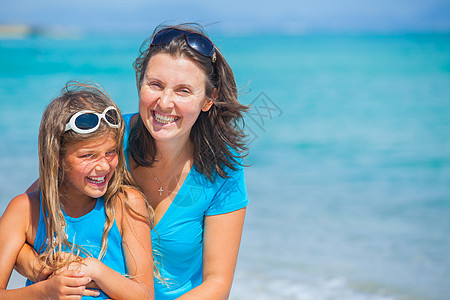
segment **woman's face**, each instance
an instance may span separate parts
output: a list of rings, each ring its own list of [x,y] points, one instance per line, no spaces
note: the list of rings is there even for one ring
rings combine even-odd
[[[149,60],[140,91],[139,111],[143,122],[150,133],[157,142],[167,142],[178,141],[184,143],[188,141],[191,129],[198,117],[201,111],[208,111],[213,102],[205,95],[206,78],[203,70],[195,63],[191,60],[183,56],[175,57],[168,54],[159,53],[155,55]]]

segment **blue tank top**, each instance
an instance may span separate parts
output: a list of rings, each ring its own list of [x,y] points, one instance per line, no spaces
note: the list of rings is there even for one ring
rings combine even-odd
[[[66,222],[66,232],[69,241],[81,247],[95,258],[99,257],[104,224],[106,219],[104,200],[103,198],[98,198],[94,209],[88,213],[78,218],[69,217],[63,210],[64,217]],[[108,235],[107,251],[101,260],[104,264],[123,275],[127,273],[125,260],[122,245],[122,238],[115,220],[114,223]],[[40,247],[47,242],[46,230],[42,207],[42,199],[40,199],[40,213],[39,222],[33,247],[39,254],[45,251],[45,247]],[[100,296],[96,297],[91,297],[83,296],[82,300],[91,299],[110,299],[106,294],[100,291]],[[33,282],[27,280],[26,286],[33,284]],[[82,253],[79,255],[85,257]]]

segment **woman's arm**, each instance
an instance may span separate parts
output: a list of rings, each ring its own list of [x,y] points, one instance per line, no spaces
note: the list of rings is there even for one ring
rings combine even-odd
[[[58,299],[58,295],[62,295],[64,291],[64,286],[80,287],[84,285],[82,293],[83,296],[90,296],[95,297],[99,295],[98,286],[88,277],[80,281],[72,280],[70,278],[74,279],[83,277],[82,273],[76,270],[69,270],[58,272],[53,275],[59,278],[46,280],[52,274],[50,270],[43,268],[37,259],[37,252],[26,242],[21,249],[16,260],[15,270],[25,277],[41,286],[41,281],[52,281],[45,283],[43,288],[45,290],[44,294],[52,299],[52,295]],[[50,288],[45,287],[45,284],[48,284]]]
[[[238,255],[245,216],[246,209],[244,208],[236,211],[224,214],[209,216],[205,217],[204,241],[203,250],[203,280],[202,284],[177,299],[183,300],[194,299],[228,299],[229,294],[231,287]]]
[[[51,273],[50,271],[42,267],[37,258],[38,256],[35,250],[26,242],[22,247],[16,259],[14,268],[18,273],[27,278],[33,282],[41,281],[46,279]]]
[[[118,220],[117,215],[121,215],[121,222],[119,222],[122,230],[122,242],[129,278],[124,276],[105,265],[100,261],[94,258],[86,258],[80,270],[90,276],[102,291],[103,291],[110,297],[117,300],[122,299],[154,299],[153,276],[153,261],[151,243],[151,229],[149,225],[145,220],[147,214],[145,201],[138,192],[132,190],[128,190],[129,202],[132,208],[142,216],[137,215],[125,206],[121,214],[120,209],[116,209],[116,220]]]

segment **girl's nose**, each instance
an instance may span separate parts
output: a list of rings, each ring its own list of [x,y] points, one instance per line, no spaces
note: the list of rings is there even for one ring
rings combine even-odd
[[[107,155],[103,155],[96,163],[95,169],[96,167],[96,169],[101,171],[108,170],[110,169],[110,165],[108,160],[106,156]]]

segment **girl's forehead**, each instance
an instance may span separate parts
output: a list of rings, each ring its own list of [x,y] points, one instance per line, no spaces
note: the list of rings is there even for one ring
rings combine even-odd
[[[101,136],[94,137],[91,139],[84,140],[72,143],[66,147],[66,153],[67,153],[85,150],[94,151],[101,151],[108,150],[117,146],[117,140],[115,134],[111,133]]]

